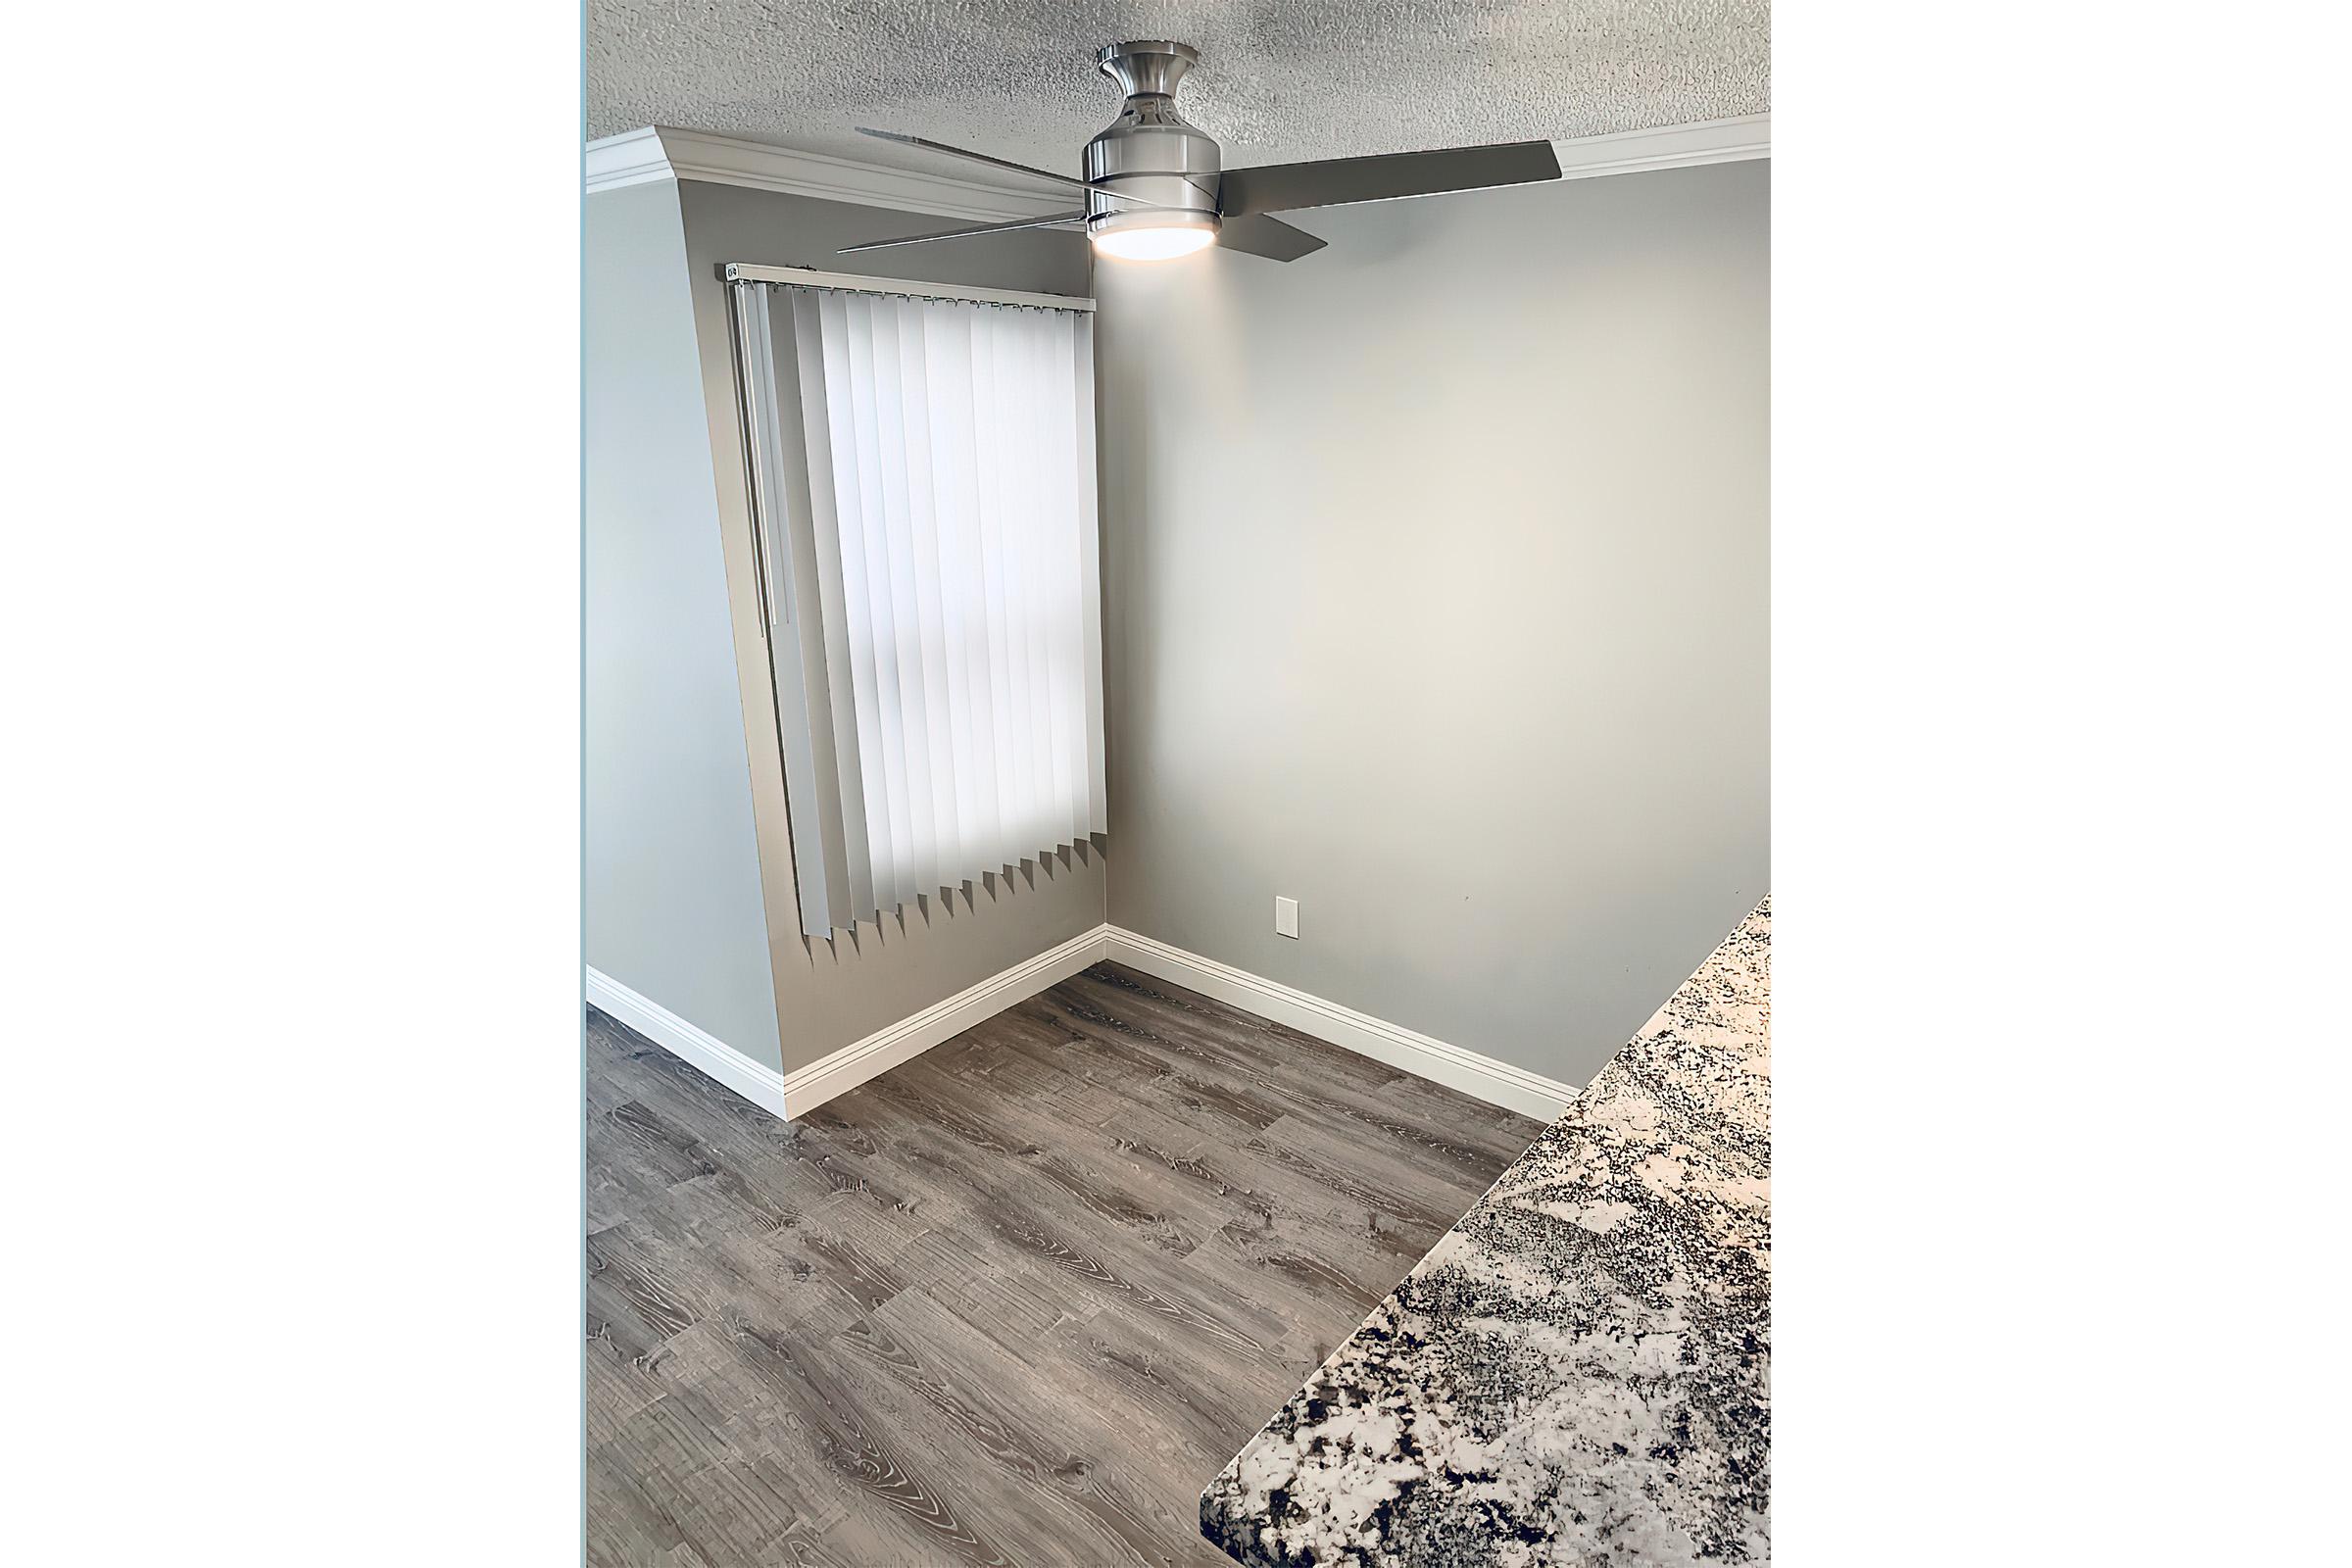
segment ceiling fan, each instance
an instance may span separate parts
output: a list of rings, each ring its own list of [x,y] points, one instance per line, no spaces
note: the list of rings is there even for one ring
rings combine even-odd
[[[993,166],[1083,192],[1084,208],[1044,218],[966,227],[845,247],[843,253],[1034,228],[1081,229],[1104,254],[1132,260],[1162,260],[1191,254],[1212,244],[1287,263],[1324,247],[1325,241],[1267,215],[1271,213],[1553,179],[1561,172],[1549,143],[1542,140],[1221,171],[1217,142],[1176,111],[1173,93],[1200,54],[1191,45],[1159,39],[1107,45],[1098,52],[1098,67],[1128,95],[1117,119],[1085,146],[1080,179],[912,135],[858,126],[861,133]]]

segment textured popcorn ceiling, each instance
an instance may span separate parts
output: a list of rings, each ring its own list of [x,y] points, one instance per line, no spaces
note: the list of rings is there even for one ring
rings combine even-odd
[[[766,0],[588,0],[587,132],[593,138],[655,122],[938,172],[956,172],[955,162],[855,135],[858,122],[925,135],[1055,170],[1074,170],[1081,145],[1117,111],[1117,90],[1092,65],[1098,45],[1136,38],[1176,37],[1203,53],[1178,98],[1189,117],[1220,140],[1227,167],[1537,137],[1563,139],[1767,111],[1769,0],[1361,0],[1276,4],[1271,0],[1188,0],[1159,4],[1051,4],[1038,0],[860,0],[847,5]]]

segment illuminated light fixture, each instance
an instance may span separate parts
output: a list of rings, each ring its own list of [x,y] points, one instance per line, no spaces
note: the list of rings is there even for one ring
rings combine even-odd
[[[1155,221],[1135,226],[1089,228],[1094,248],[1106,255],[1124,260],[1149,262],[1174,259],[1191,255],[1215,243],[1219,229],[1213,217],[1204,221],[1190,217],[1176,221]],[[1161,214],[1132,215],[1159,220]]]
[[[1173,103],[1178,84],[1199,56],[1190,46],[1168,40],[1111,46],[1098,52],[1098,65],[1128,96],[1117,119],[1085,147],[1082,163],[1088,190],[1086,231],[1097,250],[1111,257],[1139,261],[1163,261],[1191,255],[1216,242],[1221,226],[1216,201],[1220,170],[1218,144],[1184,119]]]

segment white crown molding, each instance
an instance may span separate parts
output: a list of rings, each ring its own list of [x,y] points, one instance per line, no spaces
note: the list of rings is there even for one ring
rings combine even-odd
[[[1044,217],[1075,206],[1074,197],[882,167],[824,155],[665,126],[650,126],[590,142],[585,153],[586,189],[590,193],[662,179],[692,179],[981,221]]]
[[[1552,142],[1564,178],[1590,177],[1770,157],[1770,115],[1760,114]]]
[[[1379,1061],[1543,1121],[1554,1119],[1578,1092],[1577,1088],[1122,928],[1106,927],[1107,958]]]
[[[589,142],[585,154],[586,190],[591,193],[662,179],[693,179],[981,221],[1044,217],[1071,205],[1060,195],[891,168],[673,127],[650,126]],[[1770,157],[1768,113],[1552,142],[1564,178],[1578,178]]]

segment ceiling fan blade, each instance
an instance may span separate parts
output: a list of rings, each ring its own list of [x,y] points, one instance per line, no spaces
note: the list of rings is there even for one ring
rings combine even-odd
[[[1082,212],[1070,212],[1043,218],[970,226],[841,247],[837,254],[846,254],[933,241],[1081,223],[1087,216]]]
[[[1220,211],[1228,217],[1382,200],[1559,178],[1560,170],[1549,141],[1536,141],[1300,163],[1225,171],[1220,189]]]
[[[859,126],[858,133],[879,139],[884,139],[976,162],[1052,182],[1064,187],[1080,190],[1089,188],[1083,180],[909,134]]]
[[[859,126],[858,133],[976,162],[1052,182],[1068,189],[1083,192],[1091,191],[1111,199],[1142,207],[1156,208],[1167,205],[1123,193],[1099,183],[1093,184],[1080,179],[908,134]]]
[[[1253,214],[1222,219],[1217,242],[1220,246],[1286,263],[1296,260],[1325,246],[1326,241],[1273,218]]]

